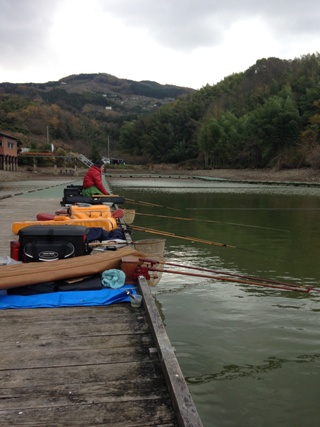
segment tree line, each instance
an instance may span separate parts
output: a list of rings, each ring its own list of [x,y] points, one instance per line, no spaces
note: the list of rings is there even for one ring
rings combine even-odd
[[[197,91],[160,108],[157,112],[126,123],[122,126],[120,134],[120,148],[153,163],[176,163],[214,168],[230,167],[234,168],[295,167],[309,166],[320,167],[319,125],[320,121],[320,54],[311,54],[292,60],[283,60],[276,58],[262,59],[243,73],[232,74],[214,86],[208,85]]]

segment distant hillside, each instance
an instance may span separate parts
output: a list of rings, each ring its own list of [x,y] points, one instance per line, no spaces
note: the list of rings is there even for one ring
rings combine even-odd
[[[45,84],[0,84],[0,130],[18,137],[28,146],[39,150],[47,145],[47,129],[49,130],[50,142],[57,148],[55,154],[63,155],[70,150],[82,153],[91,158],[100,155],[107,156],[110,147],[110,157],[120,157],[127,163],[171,163],[182,167],[221,168],[278,168],[309,167],[320,168],[320,54],[316,53],[289,60],[274,58],[261,58],[244,72],[228,76],[215,85],[208,85],[197,91],[190,89],[146,81],[138,82],[114,77],[107,74],[84,74],[68,76],[57,82],[49,82]]]
[[[311,166],[320,169],[320,55],[316,53],[291,60],[282,60],[278,58],[262,58],[244,72],[230,75],[216,85],[204,87],[188,96],[179,99],[158,109],[155,113],[125,124],[121,127],[120,142],[121,148],[151,163],[172,163],[191,167],[220,168],[262,168],[267,167],[286,168]]]
[[[154,112],[163,105],[168,104],[185,95],[192,93],[193,89],[161,84],[150,81],[136,82],[101,73],[102,74],[83,74],[67,76],[59,80],[40,84],[33,83],[23,84],[0,83],[0,130],[7,132],[19,137],[26,145],[37,148],[45,144],[48,126],[51,141],[58,147],[68,150],[77,150],[88,154],[94,143],[105,155],[107,140],[111,141],[111,147],[113,151],[118,151],[117,144],[121,125],[126,121],[131,121]]]
[[[82,93],[90,91],[98,93],[122,96],[125,98],[133,95],[156,99],[175,98],[194,91],[193,89],[184,88],[171,85],[162,85],[156,82],[150,81],[140,81],[140,82],[124,79],[120,79],[114,76],[107,74],[82,74],[78,75],[72,75],[62,79],[58,82],[66,87],[67,92],[78,92]]]

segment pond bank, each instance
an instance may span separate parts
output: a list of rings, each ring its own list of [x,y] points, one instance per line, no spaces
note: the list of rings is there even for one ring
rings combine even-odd
[[[204,176],[235,180],[277,181],[308,182],[320,182],[320,169],[305,168],[277,170],[269,169],[225,169],[195,170],[177,169],[166,167],[157,167],[153,166],[152,168],[130,169],[107,169],[107,174],[116,175],[119,173],[144,174],[157,174],[174,176],[176,174],[190,176]],[[47,169],[34,172],[21,169],[15,172],[0,171],[0,182],[11,182],[25,180],[52,180],[53,176],[55,180],[66,180],[67,176],[69,178],[73,175],[67,174],[54,174],[53,170]],[[87,169],[77,171],[79,179],[84,175]]]

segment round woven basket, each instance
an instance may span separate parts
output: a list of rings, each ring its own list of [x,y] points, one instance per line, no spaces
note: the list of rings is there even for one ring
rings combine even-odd
[[[150,287],[154,287],[158,284],[161,279],[163,273],[158,271],[149,271],[149,275],[150,277],[151,278],[147,279],[147,282]],[[149,254],[148,257],[150,260],[154,260],[163,263],[165,262],[165,258],[162,257],[157,255],[151,254]],[[161,264],[153,264],[154,267],[160,270],[164,266]],[[142,265],[147,267],[152,265],[149,262],[145,261]]]
[[[163,262],[166,260],[163,258],[165,246],[165,239],[146,239],[144,240],[139,240],[134,243],[136,249],[139,251],[144,253],[146,258],[152,260]],[[149,271],[150,279],[147,279],[148,285],[152,287],[156,286],[159,282],[162,276],[162,272]],[[162,265],[160,264],[155,264],[155,268],[161,269]],[[144,262],[143,265],[150,266],[151,264],[147,262]]]
[[[146,240],[141,240],[135,241],[134,246],[135,244],[135,249],[149,256],[151,254],[159,256],[163,256],[164,252],[165,244],[165,239],[144,239]]]
[[[123,217],[126,224],[132,224],[134,220],[135,216],[135,210],[125,209],[124,212],[124,217]]]

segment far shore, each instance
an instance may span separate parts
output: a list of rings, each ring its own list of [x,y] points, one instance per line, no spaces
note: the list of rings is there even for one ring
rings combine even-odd
[[[270,169],[225,169],[195,170],[178,169],[173,167],[152,165],[152,167],[123,168],[121,167],[107,169],[106,174],[112,176],[131,174],[136,175],[146,174],[164,176],[169,175],[173,177],[176,175],[182,176],[183,175],[191,177],[205,176],[222,179],[233,180],[288,182],[307,182],[320,183],[320,169],[307,168],[287,169],[278,170]],[[81,179],[88,169],[78,169],[76,175],[72,169],[63,170],[58,173],[52,168],[45,168],[39,169],[35,172],[21,168],[17,171],[0,171],[0,182],[10,182],[30,180],[64,180],[72,178],[77,179]]]

